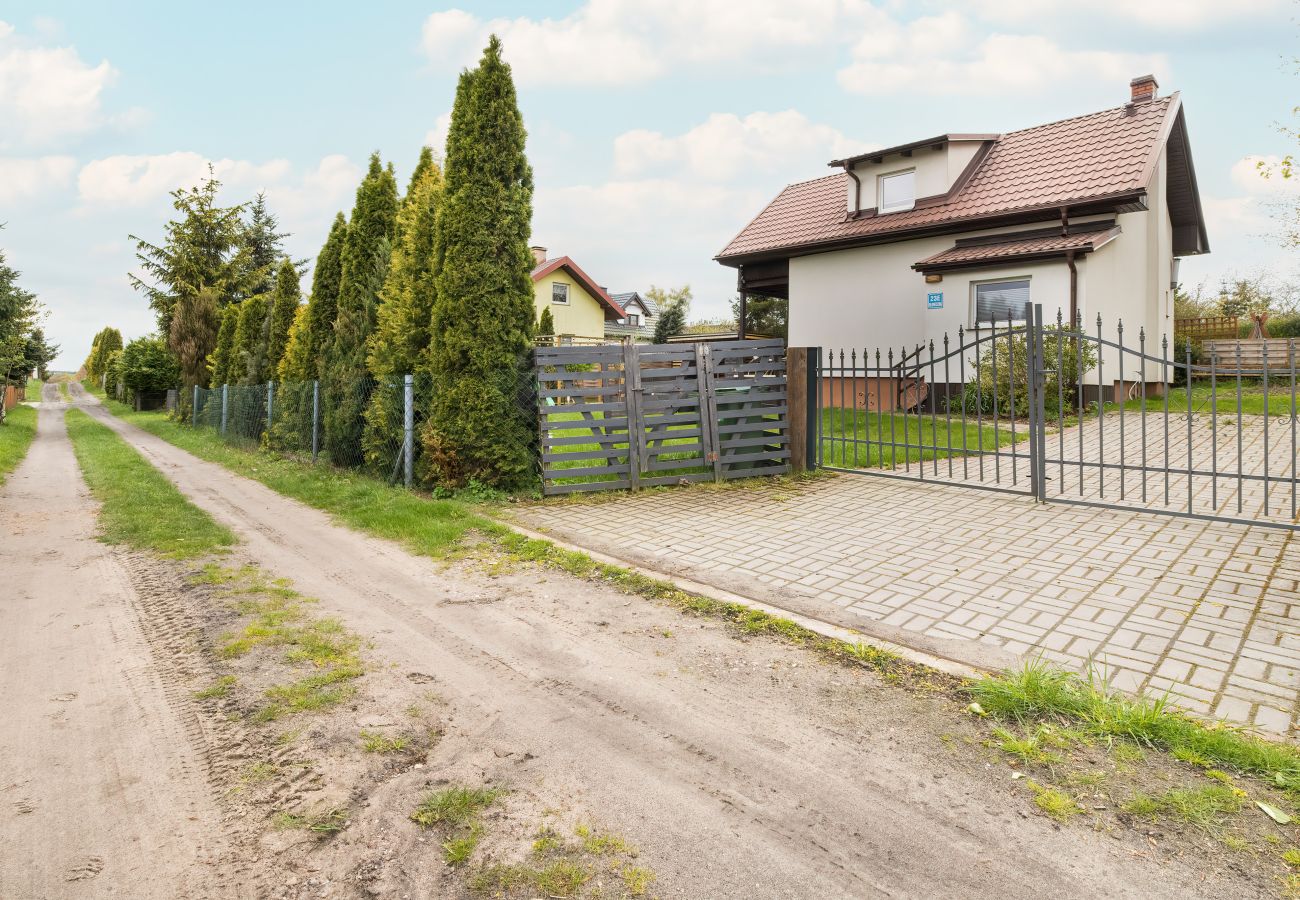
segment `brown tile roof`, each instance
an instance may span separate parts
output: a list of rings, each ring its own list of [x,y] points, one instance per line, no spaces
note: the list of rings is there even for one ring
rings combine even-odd
[[[617,318],[624,318],[626,314],[622,308],[607,292],[592,279],[567,255],[558,258],[547,260],[535,266],[531,273],[532,280],[536,282],[559,269],[564,269],[599,302],[605,305],[607,315],[611,313]]]
[[[1119,227],[1113,225],[1107,228],[1065,235],[1035,233],[1015,240],[967,242],[958,242],[956,246],[913,264],[912,268],[922,272],[973,266],[978,264],[1003,260],[1060,256],[1072,250],[1081,253],[1091,252],[1103,246],[1120,233]]]
[[[847,217],[848,176],[842,172],[787,187],[717,255],[722,262],[780,250],[798,250],[828,243],[849,243],[972,220],[993,219],[1039,208],[1049,209],[1104,200],[1144,191],[1179,104],[1177,93],[1151,102],[1122,107],[1005,134],[993,140],[987,155],[953,195],[905,212],[876,215],[872,209],[854,220]]]

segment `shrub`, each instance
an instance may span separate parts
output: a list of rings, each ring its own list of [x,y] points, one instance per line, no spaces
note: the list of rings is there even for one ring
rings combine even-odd
[[[1024,334],[1017,334],[1008,339],[999,337],[984,344],[976,360],[967,361],[967,375],[974,378],[964,385],[962,392],[949,401],[950,410],[965,409],[967,414],[978,412],[990,416],[994,413],[995,399],[999,417],[1009,416],[1013,407],[1017,416],[1026,415],[1028,408],[1028,353]],[[1080,360],[1085,373],[1097,365],[1095,343],[1070,339],[1071,332],[1056,328],[1044,329],[1044,359],[1049,370],[1044,380],[1044,408],[1047,415],[1054,417],[1077,407],[1077,388],[1080,372]],[[1057,372],[1058,352],[1060,368]]]

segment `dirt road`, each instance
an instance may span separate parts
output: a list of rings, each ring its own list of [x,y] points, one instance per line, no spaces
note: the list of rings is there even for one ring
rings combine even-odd
[[[184,698],[176,696],[141,631],[134,589],[120,555],[94,540],[95,512],[64,429],[64,408],[55,385],[46,384],[36,437],[27,457],[0,488],[0,633],[3,637],[4,728],[0,732],[0,898],[206,897],[213,864],[223,851],[223,823],[209,790],[203,756],[197,751]]]
[[[375,654],[403,671],[427,676],[455,712],[428,762],[431,771],[473,769],[485,778],[522,785],[537,795],[576,803],[635,843],[658,875],[654,893],[666,897],[1179,897],[1223,895],[1231,881],[1205,881],[1178,860],[1157,862],[1117,839],[1026,814],[1023,797],[1011,797],[1006,768],[991,767],[979,754],[945,746],[932,706],[898,691],[881,691],[875,675],[819,665],[804,652],[767,641],[739,643],[722,628],[582,580],[525,568],[494,577],[469,563],[442,566],[332,523],[327,516],[192,456],[115,418],[82,392],[75,401],[126,438],[199,505],[244,538],[248,556],[321,600],[321,609],[372,640]],[[400,859],[416,837],[401,813],[373,811],[325,845],[318,861],[327,871],[349,872],[366,847],[387,841],[389,856]],[[379,896],[395,896],[420,878],[395,869],[377,880]],[[51,427],[28,469],[64,456],[57,427]],[[84,688],[60,682],[29,702]],[[85,511],[61,518],[60,529],[87,521]]]

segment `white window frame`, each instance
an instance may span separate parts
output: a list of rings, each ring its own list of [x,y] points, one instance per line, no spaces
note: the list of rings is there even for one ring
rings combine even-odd
[[[882,174],[877,177],[878,213],[884,214],[911,210],[915,208],[916,196],[916,168],[910,168]],[[912,197],[904,204],[898,204],[886,206],[884,200],[884,186],[886,181],[904,175],[912,175]]]
[[[970,311],[969,320],[973,328],[978,324],[978,290],[981,286],[1017,282],[1024,282],[1027,286],[1030,298],[1028,302],[1032,303],[1033,294],[1032,279],[1030,275],[1014,275],[970,281]],[[1025,324],[1027,320],[1022,317],[1009,319],[1011,325],[1018,325]],[[996,324],[1005,325],[1008,320],[999,319]],[[985,322],[978,327],[990,327],[992,323]]]
[[[641,324],[641,315],[637,313],[627,313],[627,324],[631,326],[635,326],[639,327]]]
[[[551,303],[559,305],[570,305],[569,292],[569,285],[562,282],[554,282],[552,285],[552,294]],[[557,297],[557,293],[562,296],[562,300]],[[563,290],[557,292],[558,288]]]

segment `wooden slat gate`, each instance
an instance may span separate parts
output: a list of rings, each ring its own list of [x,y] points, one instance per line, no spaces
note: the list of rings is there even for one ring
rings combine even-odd
[[[645,345],[629,344],[592,347],[540,347],[535,351],[541,437],[543,491],[545,495],[732,479],[789,472],[789,424],[784,342],[775,339],[685,344]]]

